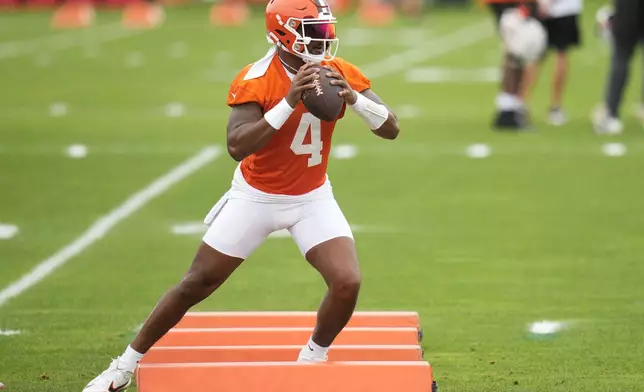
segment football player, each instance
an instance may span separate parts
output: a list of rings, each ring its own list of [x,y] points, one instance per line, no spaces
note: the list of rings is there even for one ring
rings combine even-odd
[[[530,125],[526,109],[520,95],[526,64],[525,60],[507,50],[507,39],[513,39],[514,33],[503,33],[503,18],[510,12],[516,12],[526,18],[536,16],[537,5],[535,0],[484,0],[490,7],[495,16],[498,29],[506,49],[503,55],[502,76],[501,90],[496,98],[496,104],[497,112],[492,126],[498,130],[506,130],[515,131],[527,129]]]
[[[400,131],[396,117],[371,89],[371,83],[356,66],[336,56],[338,39],[335,35],[335,19],[324,0],[270,0],[266,9],[266,34],[273,45],[263,58],[243,68],[232,83],[226,101],[232,108],[227,129],[228,152],[239,164],[235,170],[230,188],[205,217],[205,222],[209,225],[190,268],[180,282],[162,297],[134,339],[122,355],[113,360],[109,367],[85,387],[84,392],[113,392],[127,389],[137,365],[147,351],[177,323],[190,308],[211,295],[273,231],[288,229],[305,259],[320,273],[329,288],[318,310],[317,324],[308,342],[304,342],[297,361],[326,362],[328,349],[353,314],[361,283],[357,254],[351,229],[335,199],[326,173],[332,135],[337,121],[321,121],[308,112],[301,101],[302,92],[311,88],[320,68],[333,78],[332,83],[342,87],[340,94],[344,101],[340,118],[344,117],[346,106],[357,114],[374,134],[385,139],[395,139]]]
[[[611,47],[612,51],[610,71],[608,77],[603,103],[593,112],[592,117],[594,129],[597,134],[620,134],[623,129],[623,124],[620,118],[620,109],[625,88],[629,78],[631,60],[637,46],[644,46],[644,2],[640,0],[614,0],[613,11],[598,13],[598,22],[606,27],[607,32],[611,39]],[[644,100],[644,84],[642,90]]]
[[[581,36],[578,20],[583,8],[583,0],[539,0],[539,16],[547,31],[548,41],[548,47],[556,51],[556,63],[552,86],[551,103],[548,120],[550,124],[557,126],[564,125],[567,121],[567,117],[562,108],[563,97],[569,66],[569,50],[580,45]],[[526,101],[538,72],[539,65],[535,63],[527,67],[525,81],[522,90],[522,101]],[[541,60],[545,59],[545,55]]]

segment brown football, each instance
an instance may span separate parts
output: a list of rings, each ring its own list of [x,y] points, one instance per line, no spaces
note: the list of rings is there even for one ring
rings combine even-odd
[[[316,117],[324,121],[334,121],[340,116],[344,101],[338,94],[342,89],[341,87],[330,83],[332,79],[326,75],[329,70],[321,67],[319,73],[319,78],[313,82],[315,87],[304,91],[302,95],[302,101],[307,110]]]

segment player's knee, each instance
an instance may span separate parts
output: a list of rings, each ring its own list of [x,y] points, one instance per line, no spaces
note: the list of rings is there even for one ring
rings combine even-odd
[[[186,300],[193,302],[197,302],[203,300],[211,294],[224,282],[225,278],[206,269],[202,269],[194,271],[190,271],[183,279],[179,285],[178,288],[179,295]]]
[[[506,65],[510,70],[522,69],[525,67],[525,63],[522,59],[515,55],[508,52],[506,61]]]
[[[356,273],[354,274],[350,274],[338,279],[330,285],[330,289],[335,297],[349,300],[353,300],[357,298],[360,290],[361,283],[361,279],[360,274]]]

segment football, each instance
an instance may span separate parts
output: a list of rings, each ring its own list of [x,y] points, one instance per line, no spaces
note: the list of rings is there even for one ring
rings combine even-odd
[[[505,11],[500,22],[500,33],[508,52],[527,62],[533,62],[539,60],[543,55],[547,45],[547,33],[541,22],[532,17],[526,17],[516,8]]]
[[[304,91],[302,94],[302,101],[307,110],[316,117],[324,121],[335,121],[339,116],[343,106],[344,100],[337,94],[342,90],[341,86],[333,85],[329,82],[333,79],[326,75],[329,70],[321,67],[318,72],[320,78],[313,82],[315,87]]]

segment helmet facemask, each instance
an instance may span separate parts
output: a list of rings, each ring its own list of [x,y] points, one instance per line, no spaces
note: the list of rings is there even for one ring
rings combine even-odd
[[[283,26],[297,38],[288,50],[304,60],[319,63],[323,61],[329,61],[334,59],[339,45],[339,40],[336,36],[335,31],[335,26],[336,20],[331,16],[321,15],[321,18],[290,18]]]

